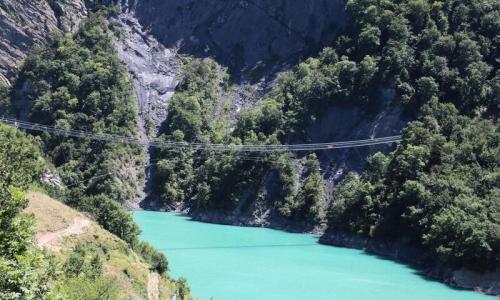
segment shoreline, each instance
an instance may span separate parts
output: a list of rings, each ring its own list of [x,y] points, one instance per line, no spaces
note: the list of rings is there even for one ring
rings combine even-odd
[[[436,280],[453,288],[468,290],[473,290],[483,294],[495,296],[500,296],[500,268],[493,271],[481,273],[462,268],[452,268],[438,261],[436,257],[429,252],[423,249],[407,245],[401,241],[385,241],[362,237],[354,234],[342,232],[332,232],[330,231],[321,236],[318,242],[325,245],[362,250],[366,253],[378,256],[408,265],[420,271],[422,276],[431,279]]]

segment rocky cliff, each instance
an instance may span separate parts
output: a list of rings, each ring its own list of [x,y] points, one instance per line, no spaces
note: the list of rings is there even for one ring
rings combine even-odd
[[[118,13],[110,18],[110,23],[120,32],[115,43],[118,56],[123,62],[128,71],[136,99],[139,116],[139,123],[143,138],[156,136],[161,125],[167,117],[167,109],[178,82],[177,78],[180,66],[179,60],[174,49],[169,49],[162,44],[153,36],[144,29],[135,16],[131,6],[126,1],[118,3]],[[151,187],[154,167],[147,166],[145,170],[145,180],[141,185],[145,196],[151,196]],[[155,149],[145,148],[145,161],[151,161],[151,152]],[[133,208],[139,208],[139,202],[146,202],[144,197],[136,203],[128,204]]]
[[[111,19],[111,23],[118,26],[123,31],[118,39],[116,43],[117,53],[126,66],[133,84],[135,93],[138,103],[139,113],[147,134],[156,135],[158,129],[167,116],[167,110],[170,99],[173,95],[178,82],[177,77],[179,70],[179,62],[174,49],[169,49],[163,45],[153,36],[145,31],[136,18],[128,6],[122,6],[119,14]]]
[[[0,80],[8,84],[10,79],[15,75],[17,68],[31,51],[38,46],[44,43],[51,32],[55,30],[59,30],[70,31],[76,28],[81,18],[87,14],[87,10],[85,5],[84,0],[40,0],[36,1],[28,0],[0,0],[0,39]]]
[[[272,69],[319,49],[331,43],[345,22],[345,0],[317,0],[313,1],[295,0],[246,0],[236,1],[214,0],[135,0],[133,7],[138,20],[155,35],[165,46],[178,49],[180,53],[186,53],[201,57],[215,56],[219,63],[230,67],[234,76],[241,71],[257,78]]]

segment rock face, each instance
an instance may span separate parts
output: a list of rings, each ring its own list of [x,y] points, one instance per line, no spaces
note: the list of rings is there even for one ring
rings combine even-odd
[[[375,108],[369,108],[361,106],[340,106],[329,108],[320,119],[307,129],[306,131],[311,143],[338,142],[338,141],[359,140],[399,135],[401,131],[406,125],[408,121],[404,116],[403,108],[395,100],[394,91],[391,89],[385,89],[380,91],[379,96],[379,107]],[[385,153],[390,152],[396,145],[387,144],[374,146],[331,150],[319,152],[319,157],[323,171],[323,177],[325,180],[327,196],[327,200],[331,199],[331,194],[334,187],[340,181],[350,172],[354,171],[359,173],[362,172],[366,163],[366,158],[379,151]]]
[[[461,269],[452,271],[448,277],[446,282],[451,285],[463,288],[470,289],[478,290],[487,294],[495,295],[500,296],[500,270],[495,271],[482,274],[471,271],[469,270]]]
[[[271,86],[275,72],[281,70],[301,57],[307,57],[332,42],[345,23],[345,0],[255,0],[227,1],[221,0],[120,0],[120,12],[116,22],[124,29],[124,37],[117,42],[117,50],[131,75],[145,132],[154,135],[163,121],[167,118],[167,108],[176,86],[179,69],[177,53],[185,53],[200,57],[213,56],[224,66],[231,70],[236,92],[230,99],[233,115],[237,115],[241,110],[255,105],[255,100],[263,98]],[[362,107],[333,107],[313,126],[307,130],[311,142],[328,142],[397,135],[406,122],[401,115],[401,109],[390,102],[395,98],[392,90],[381,91],[382,105],[373,113]],[[247,203],[234,211],[221,214],[214,212],[193,213],[196,217],[205,221],[243,225],[283,228],[295,231],[318,231],[305,224],[289,224],[271,212],[276,197],[272,183],[263,187],[266,200],[259,203]],[[332,188],[350,171],[361,171],[369,154],[374,151],[389,150],[391,146],[325,151],[320,156],[329,201]],[[243,96],[250,89],[252,96],[247,99]],[[268,182],[276,182],[275,178],[270,173]],[[148,170],[146,178],[150,180],[151,175]]]
[[[109,21],[118,27],[116,47],[119,56],[127,68],[134,87],[141,124],[145,136],[155,136],[167,115],[168,106],[178,81],[179,65],[178,52],[192,54],[199,57],[214,56],[223,65],[233,71],[237,91],[229,100],[233,109],[233,115],[237,115],[242,109],[255,105],[255,100],[263,97],[272,84],[272,74],[298,58],[305,57],[331,43],[345,22],[345,0],[246,0],[236,1],[214,0],[118,0],[119,12]],[[0,0],[0,26],[0,75],[6,82],[15,72],[16,68],[31,50],[44,42],[52,30],[70,31],[76,28],[81,18],[87,14],[86,2],[93,2],[82,0],[19,0]],[[311,142],[326,142],[368,138],[397,134],[405,123],[401,118],[399,109],[389,103],[369,118],[363,108],[332,108],[308,131]],[[366,157],[371,151],[385,148],[375,148],[338,150],[320,155],[328,192],[349,170],[361,171]],[[239,218],[245,214],[249,214],[246,223],[274,224],[272,214],[268,213],[272,200],[250,207],[256,210],[249,212],[238,210],[233,213]],[[151,170],[146,170],[146,180],[151,180]],[[243,95],[252,90],[252,96],[246,99]],[[145,183],[144,191],[149,194],[149,183]],[[272,188],[265,194],[273,198]],[[394,98],[389,94],[381,96],[387,99]],[[250,75],[259,82],[250,80]],[[240,71],[243,77],[236,76]]]
[[[168,105],[178,83],[177,78],[180,64],[175,52],[171,49],[167,49],[152,36],[146,33],[133,15],[128,11],[128,7],[124,6],[121,13],[116,18],[111,20],[123,30],[122,36],[117,39],[117,51],[118,55],[125,65],[130,75],[138,103],[140,118],[143,121],[146,134],[156,135],[158,129],[166,118]]]
[[[331,43],[345,22],[345,0],[212,0],[135,0],[133,7],[138,20],[169,48],[177,48],[182,53],[187,53],[202,57],[213,56],[222,64],[230,67],[234,74],[255,72],[259,78],[260,72],[292,61],[300,56],[319,49]]]
[[[116,43],[117,54],[124,64],[131,80],[136,98],[141,131],[144,138],[156,136],[161,125],[167,117],[168,106],[178,83],[177,78],[180,66],[179,60],[173,49],[168,49],[157,41],[155,37],[145,31],[134,15],[128,2],[119,3],[119,13],[109,20],[115,28],[120,28]],[[154,195],[150,195],[154,168],[148,165],[145,169],[145,180],[141,184],[141,188],[143,197],[134,203],[127,203],[131,208],[135,209],[139,208],[139,204],[148,196],[148,203]],[[145,152],[145,160],[150,162],[153,149],[147,148]]]
[[[58,29],[66,31],[70,31],[76,28],[81,18],[87,14],[87,10],[85,6],[84,0],[66,0],[62,1],[46,0],[0,0],[0,43],[0,81],[9,84],[8,80],[12,78],[16,72],[17,68],[28,54],[35,48],[43,43],[51,32]]]
[[[332,232],[328,231],[322,235],[320,239],[320,243],[325,244],[348,248],[361,249],[373,254],[378,255],[422,267],[429,265],[434,262],[433,257],[424,251],[424,250],[409,246],[402,241],[381,241],[345,232]]]

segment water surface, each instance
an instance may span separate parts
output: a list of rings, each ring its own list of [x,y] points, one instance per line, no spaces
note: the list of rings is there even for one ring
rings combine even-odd
[[[192,221],[187,217],[171,213],[153,212],[135,212],[134,217],[142,229],[142,239],[147,240],[167,255],[171,274],[176,277],[182,276],[186,277],[196,299],[232,300],[279,299],[352,300],[356,299],[384,300],[399,299],[416,300],[452,300],[495,299],[475,292],[453,289],[441,283],[428,280],[418,275],[418,271],[402,264],[365,254],[361,251],[321,245],[317,244],[317,237],[312,235],[288,233],[271,229],[238,227],[203,223]]]

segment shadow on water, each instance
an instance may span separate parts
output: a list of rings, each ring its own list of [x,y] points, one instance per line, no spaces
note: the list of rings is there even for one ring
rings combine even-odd
[[[411,273],[417,275],[422,279],[427,282],[431,282],[440,284],[444,284],[451,289],[460,291],[478,292],[473,290],[450,285],[449,283],[443,281],[436,278],[431,277],[428,275],[433,266],[429,263],[424,264],[426,265],[412,264],[400,259],[394,258],[364,251],[362,251],[363,255],[370,256],[382,260],[401,265],[407,268],[412,270]],[[480,293],[486,296],[490,296],[492,295],[487,295],[483,293]],[[492,299],[496,297],[492,296]]]

